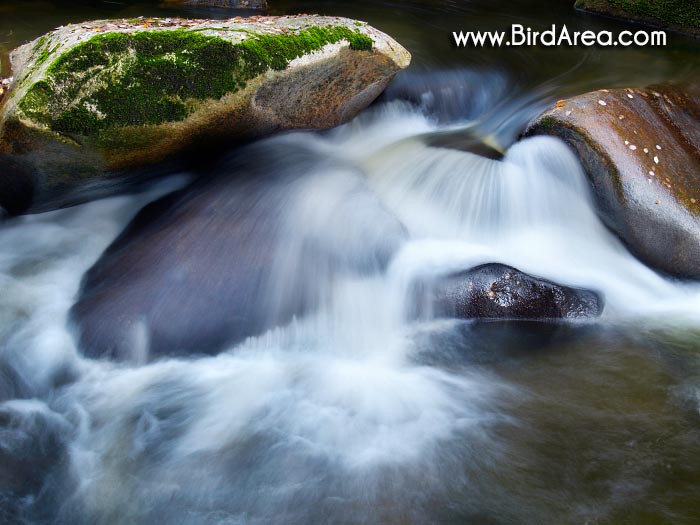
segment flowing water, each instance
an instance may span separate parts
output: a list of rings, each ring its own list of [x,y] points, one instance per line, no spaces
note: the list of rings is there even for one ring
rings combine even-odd
[[[565,145],[549,137],[514,141],[528,120],[555,98],[591,88],[697,75],[697,43],[676,36],[668,50],[611,52],[577,50],[525,51],[466,52],[449,48],[448,32],[469,20],[484,25],[538,20],[601,27],[617,24],[570,13],[567,2],[539,10],[523,0],[508,2],[508,14],[491,2],[392,3],[278,3],[276,11],[320,11],[366,19],[395,36],[414,53],[416,67],[398,77],[381,100],[349,124],[325,133],[290,133],[248,147],[256,170],[253,232],[269,232],[272,219],[275,258],[262,289],[273,307],[292,295],[313,292],[314,302],[308,312],[212,357],[148,358],[148,344],[142,341],[129,362],[117,363],[81,358],[68,315],[84,274],[144,204],[188,183],[189,173],[174,174],[141,194],[115,197],[49,213],[13,219],[0,224],[0,522],[81,524],[550,523],[700,523],[700,285],[669,280],[639,263],[598,220],[581,167]],[[477,323],[410,316],[413,281],[446,273],[496,261],[559,283],[596,290],[606,298],[601,319],[563,323]],[[53,12],[50,2],[40,4],[44,17],[23,24],[18,2],[4,7],[25,39],[54,22],[136,10],[118,3]],[[281,198],[276,178],[280,165],[294,177]],[[406,227],[398,237],[383,234],[389,216]],[[213,170],[245,189],[225,161]],[[492,148],[507,150],[501,159]]]

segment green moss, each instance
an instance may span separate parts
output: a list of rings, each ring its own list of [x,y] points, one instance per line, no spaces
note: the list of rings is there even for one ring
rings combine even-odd
[[[35,53],[40,51],[46,44],[49,38],[45,35],[39,38],[38,38],[32,49]]]
[[[33,48],[33,52],[36,57],[35,63],[37,66],[42,65],[59,46],[58,44],[51,48],[51,40],[46,36],[39,38]]]
[[[192,100],[217,99],[246,87],[248,81],[270,69],[283,71],[291,60],[317,50],[330,43],[347,40],[352,50],[371,50],[373,43],[372,39],[347,27],[310,27],[297,33],[253,35],[241,43],[233,43],[219,37],[182,29],[161,31],[144,31],[133,33],[107,33],[98,35],[61,55],[47,69],[46,80],[35,83],[20,101],[19,108],[28,117],[58,132],[90,135],[109,128],[133,125],[156,124],[184,120],[196,107]],[[43,42],[37,59],[45,61],[44,53],[50,56],[55,49],[48,51],[49,42]]]
[[[46,81],[40,81],[35,83],[23,98],[20,104],[20,108],[26,115],[26,116],[39,123],[47,126],[51,124],[51,120],[42,108],[48,107],[54,95],[51,87]]]
[[[41,51],[37,59],[36,64],[40,65],[46,62],[49,58],[61,45],[57,44],[51,48],[48,43]]]
[[[330,27],[313,27],[292,35],[259,35],[237,45],[250,51],[272,69],[279,70],[285,69],[291,60],[320,49],[327,44],[345,40],[349,42],[351,50],[372,50],[373,40],[358,31],[354,31],[344,27]]]
[[[613,15],[624,16],[629,16],[636,18],[656,20],[666,25],[688,29],[700,29],[700,3],[696,0],[577,0],[575,5],[580,8],[593,10]]]
[[[554,117],[550,115],[546,115],[538,120],[536,123],[536,127],[547,132],[551,131],[561,124],[559,120]]]

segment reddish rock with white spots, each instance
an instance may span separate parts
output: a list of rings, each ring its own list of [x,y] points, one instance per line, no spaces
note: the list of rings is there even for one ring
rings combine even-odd
[[[601,218],[627,245],[631,251],[647,264],[670,275],[681,278],[700,279],[700,86],[661,85],[638,89],[601,90],[558,102],[555,107],[542,114],[526,131],[526,135],[545,134],[560,137],[572,147],[578,155],[589,178]]]

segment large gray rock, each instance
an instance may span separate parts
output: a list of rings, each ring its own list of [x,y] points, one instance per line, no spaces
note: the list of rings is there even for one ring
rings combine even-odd
[[[526,274],[512,267],[494,263],[483,265],[461,272],[419,283],[417,287],[419,308],[424,313],[438,317],[452,317],[466,319],[500,319],[523,320],[573,319],[581,319],[599,316],[603,309],[603,300],[600,295],[592,291],[564,286]]]
[[[322,160],[293,141],[287,144],[283,139],[271,139],[244,149],[216,170],[219,174],[146,206],[86,275],[78,302],[72,311],[82,351],[89,356],[141,361],[164,355],[213,353],[312,310],[324,299],[336,272],[354,275],[381,271],[407,236],[404,226],[382,206],[357,172],[330,159]]]
[[[531,125],[526,134],[546,134],[560,137],[569,144],[578,155],[590,180],[600,215],[606,225],[622,239],[633,253],[650,266],[676,277],[700,279],[700,87],[664,85],[638,89],[603,90],[582,95],[559,103],[541,116]]]
[[[156,163],[177,153],[219,140],[226,142],[252,138],[284,129],[333,127],[353,117],[381,93],[396,72],[410,63],[410,54],[390,37],[363,23],[343,18],[312,16],[289,16],[223,20],[144,19],[97,21],[61,27],[17,49],[12,55],[14,80],[0,110],[0,152],[14,155],[33,169],[35,211],[61,205],[56,196],[92,179],[105,178],[131,168]]]

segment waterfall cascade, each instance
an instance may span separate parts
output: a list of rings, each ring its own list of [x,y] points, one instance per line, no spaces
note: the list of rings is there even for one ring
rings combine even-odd
[[[524,507],[534,519],[564,509],[544,495],[526,488],[537,479],[535,443],[546,445],[549,434],[518,416],[538,399],[537,388],[468,358],[484,341],[468,333],[469,322],[406,318],[411,284],[419,277],[440,275],[495,261],[559,283],[591,289],[603,294],[607,303],[602,318],[570,328],[575,332],[617,331],[633,323],[650,331],[698,326],[700,288],[664,279],[634,259],[598,219],[580,166],[566,146],[551,138],[532,138],[514,144],[499,161],[465,151],[430,146],[430,138],[446,131],[472,133],[480,108],[471,108],[464,121],[447,123],[397,99],[381,104],[346,126],[325,134],[297,133],[269,139],[261,146],[267,157],[294,175],[280,199],[280,186],[264,178],[270,162],[260,157],[255,205],[261,221],[275,216],[277,246],[265,289],[271,308],[291,294],[314,292],[315,306],[306,313],[212,357],[162,358],[147,364],[118,363],[81,358],[68,316],[84,273],[145,203],[185,183],[180,179],[168,180],[144,195],[114,197],[51,213],[14,219],[0,226],[0,370],[2,374],[0,456],[17,458],[49,443],[62,452],[29,460],[41,475],[38,489],[31,481],[7,481],[15,496],[2,495],[7,514],[34,523],[350,523],[361,522],[416,523],[494,515],[496,522],[514,520]],[[389,214],[401,221],[407,234],[401,243],[370,238]],[[619,354],[598,352],[599,369],[588,374],[622,374]],[[579,370],[581,353],[568,350],[562,358],[538,356],[568,370]],[[366,265],[367,246],[392,252],[386,265]],[[580,407],[554,405],[541,411],[580,411],[595,424],[597,416]],[[304,159],[335,159],[304,164],[282,155],[291,148],[305,153]],[[640,377],[666,376],[648,364]],[[622,500],[644,487],[615,491]],[[447,350],[463,355],[439,362]],[[596,496],[584,491],[582,505]],[[697,395],[692,386],[683,399]],[[614,425],[612,436],[625,434]]]

